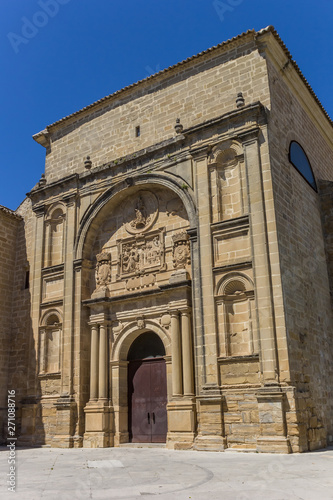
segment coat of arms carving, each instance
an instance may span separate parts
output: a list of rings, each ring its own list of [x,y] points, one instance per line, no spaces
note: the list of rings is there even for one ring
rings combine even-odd
[[[96,290],[103,288],[107,288],[107,285],[111,283],[111,254],[106,252],[102,252],[96,256],[97,261],[95,273],[96,285]]]
[[[173,244],[173,264],[175,269],[185,269],[187,265],[191,263],[190,257],[190,253],[189,236],[185,230],[181,232],[176,234],[172,236]]]

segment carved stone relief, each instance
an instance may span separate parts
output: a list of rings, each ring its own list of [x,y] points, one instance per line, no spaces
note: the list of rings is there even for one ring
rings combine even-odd
[[[171,315],[169,314],[163,314],[160,319],[160,322],[161,326],[167,329],[169,329],[171,322]]]
[[[136,318],[137,326],[140,330],[141,329],[145,328],[145,320],[144,316],[139,316]]]
[[[186,265],[190,264],[190,253],[189,236],[185,230],[181,232],[176,234],[172,236],[173,244],[173,264],[175,269],[182,269],[186,268]]]
[[[119,277],[130,275],[138,275],[144,273],[148,273],[152,271],[157,271],[161,270],[164,264],[165,255],[164,254],[164,241],[163,232],[159,231],[145,235],[128,238],[118,242],[118,247],[119,257],[118,264],[119,268],[118,273]]]
[[[115,338],[120,334],[124,327],[123,323],[120,321],[116,322],[113,322],[112,327],[112,333],[113,333]]]
[[[158,202],[156,196],[149,191],[140,191],[136,197],[127,199],[123,206],[124,212],[124,220],[126,221],[125,226],[126,231],[131,234],[139,234],[150,229],[156,220],[158,213]]]
[[[103,289],[107,288],[107,285],[111,283],[111,254],[106,252],[102,252],[96,256],[97,261],[95,274],[96,282],[96,290]]]

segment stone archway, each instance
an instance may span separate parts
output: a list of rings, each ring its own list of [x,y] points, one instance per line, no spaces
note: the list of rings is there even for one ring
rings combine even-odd
[[[128,443],[132,441],[130,418],[129,389],[131,382],[130,376],[137,367],[143,364],[147,365],[160,364],[159,370],[165,370],[165,374],[164,405],[172,398],[172,388],[171,341],[170,334],[155,321],[147,319],[144,325],[139,321],[131,322],[125,326],[122,332],[115,341],[111,351],[111,362],[110,360],[111,371],[110,375],[112,399],[114,410],[114,445],[117,446],[121,444]],[[150,420],[154,418],[152,414],[154,411],[150,408],[145,416],[148,424],[148,412]],[[154,341],[145,342],[145,336],[150,334]],[[133,362],[133,369],[131,373],[130,363]],[[142,441],[142,438],[134,440],[134,442]],[[147,371],[152,369],[148,366]],[[155,413],[155,423],[156,421],[156,411]],[[150,425],[154,424],[151,420]],[[165,436],[163,440],[165,443]]]
[[[188,446],[192,445],[195,429],[194,376],[192,325],[192,278],[197,280],[192,271],[192,262],[198,258],[195,249],[196,242],[190,242],[191,226],[195,220],[188,194],[178,194],[177,187],[160,179],[160,185],[151,178],[149,183],[135,183],[126,189],[122,189],[101,199],[88,214],[82,228],[77,249],[84,258],[81,275],[83,305],[89,307],[90,343],[90,386],[89,399],[84,409],[86,422],[84,446],[116,446],[133,440],[133,430],[129,422],[128,380],[132,384],[137,367],[128,379],[129,350],[135,339],[145,332],[152,331],[160,338],[164,345],[166,354],[164,363],[144,361],[145,374],[151,378],[151,371],[156,369],[156,375],[167,378],[167,399],[165,389],[163,405],[167,408],[170,427],[158,433],[158,437],[151,436],[151,440],[167,441],[170,446],[179,441]],[[144,411],[151,424],[157,423],[155,409],[146,407]],[[147,440],[139,434],[138,441]]]

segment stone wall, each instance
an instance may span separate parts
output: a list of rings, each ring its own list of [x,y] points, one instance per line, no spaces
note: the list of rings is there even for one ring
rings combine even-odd
[[[8,376],[11,357],[11,340],[13,333],[13,319],[12,312],[16,254],[17,242],[17,235],[22,223],[22,219],[10,210],[0,206],[0,260],[1,264],[0,269],[0,315],[1,319],[0,326],[0,421],[1,439],[5,439],[6,435],[7,413],[7,388],[17,390],[17,387],[8,384]]]
[[[332,302],[333,304],[333,181],[319,181],[319,191],[321,199],[321,208],[323,228],[323,232],[325,240],[326,256],[327,260],[329,277],[330,283],[330,290]]]
[[[331,196],[328,184],[332,182],[332,154],[319,108],[310,116],[309,110],[314,102],[292,68],[293,91],[287,86],[289,69],[277,67],[273,50],[284,60],[286,54],[273,36],[264,48],[252,33],[129,88],[49,128],[48,138],[34,137],[42,143],[50,139],[46,161],[46,182],[33,190],[18,211],[25,221],[18,228],[12,287],[12,356],[9,368],[9,386],[17,389],[22,408],[22,444],[45,443],[55,446],[109,445],[113,440],[116,445],[128,439],[127,402],[127,350],[140,329],[150,329],[163,337],[167,347],[169,410],[168,446],[218,450],[228,447],[261,451],[302,451],[322,446],[333,432],[332,397],[332,315],[326,258],[330,259]],[[290,140],[297,140],[306,150],[318,181],[324,180],[321,198],[287,160]],[[196,390],[183,390],[192,376],[190,313],[193,321],[194,357]],[[107,433],[91,419],[92,413],[111,419]],[[107,399],[111,388],[114,408],[100,411]],[[178,116],[186,131],[176,135],[174,125]],[[246,106],[236,106],[236,94],[242,90]],[[86,172],[83,159],[89,154],[94,168]],[[30,287],[25,288],[24,275],[31,266]],[[106,375],[111,360],[112,376]]]
[[[332,313],[329,289],[329,282],[321,216],[320,196],[310,186],[288,160],[289,142],[295,140],[303,147],[310,161],[317,181],[324,180],[330,181],[333,177],[333,159],[332,150],[321,133],[320,124],[313,119],[289,87],[292,76],[279,72],[274,63],[268,60],[268,65],[272,107],[269,129],[269,143],[271,159],[275,206],[286,324],[286,331],[291,372],[291,382],[296,388],[296,407],[298,411],[299,436],[293,436],[293,450],[300,451],[325,446],[326,437],[331,437],[333,432],[333,415],[331,402],[333,395],[333,367],[330,354],[333,347],[332,324]],[[322,115],[328,131],[330,134],[330,125]],[[289,415],[290,421],[296,418],[293,411]]]
[[[101,165],[173,137],[175,133],[174,126],[178,117],[185,128],[191,127],[235,109],[235,101],[238,92],[242,91],[246,103],[260,101],[265,105],[269,106],[268,86],[265,62],[259,54],[252,33],[240,42],[236,41],[215,51],[210,55],[206,54],[168,72],[142,82],[136,87],[116,93],[115,97],[81,113],[65,122],[50,128],[51,138],[51,146],[47,149],[45,177],[49,183],[70,174],[84,172],[84,159],[90,155],[93,166]],[[136,126],[140,126],[140,136],[136,137]]]

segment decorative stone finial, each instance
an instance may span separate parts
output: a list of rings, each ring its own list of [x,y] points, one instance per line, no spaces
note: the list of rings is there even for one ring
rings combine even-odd
[[[90,156],[87,156],[85,162],[84,160],[84,164],[85,168],[89,170],[90,168],[91,170],[92,165],[92,161],[90,160]]]
[[[180,122],[180,118],[177,118],[176,120],[176,124],[174,128],[175,128],[176,133],[178,134],[182,133],[183,129],[183,127],[181,123]]]
[[[243,96],[242,92],[240,92],[237,94],[236,103],[236,107],[239,108],[244,106],[245,104],[245,100]]]
[[[46,182],[45,174],[41,174],[41,177],[39,181],[39,187],[41,187],[45,186]]]

